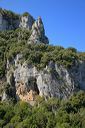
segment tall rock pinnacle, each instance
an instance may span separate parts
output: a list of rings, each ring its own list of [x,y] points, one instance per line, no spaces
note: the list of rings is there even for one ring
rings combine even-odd
[[[32,32],[30,37],[28,41],[28,43],[40,43],[41,42],[47,44],[49,43],[48,39],[45,35],[45,32],[43,23],[41,17],[38,17],[38,18],[34,23],[32,26]]]

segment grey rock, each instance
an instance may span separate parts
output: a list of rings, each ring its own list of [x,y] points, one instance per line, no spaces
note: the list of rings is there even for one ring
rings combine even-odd
[[[20,24],[19,27],[22,28],[29,30],[33,29],[32,28],[32,26],[35,20],[34,19],[31,15],[27,15],[29,16],[21,16]]]
[[[31,15],[25,16],[21,16],[17,19],[13,19],[13,18],[6,16],[2,16],[4,15],[0,14],[0,31],[5,30],[11,30],[19,28],[19,27],[23,29],[31,30],[33,24],[35,20],[34,19]]]
[[[62,66],[57,65],[57,64],[52,61],[50,61],[48,65],[42,71],[38,71],[36,67],[31,65],[28,65],[25,61],[22,65],[19,63],[21,58],[23,58],[23,56],[19,54],[19,55],[16,56],[14,60],[15,67],[16,67],[14,71],[14,77],[16,90],[16,94],[18,99],[22,99],[26,101],[27,101],[31,100],[29,98],[30,96],[33,100],[32,95],[32,93],[36,92],[37,95],[44,96],[46,99],[52,97],[67,98],[72,95],[74,94],[72,93],[79,91],[80,89],[85,90],[85,62],[80,62],[82,61],[77,62],[75,66],[74,65],[71,69],[67,69]],[[9,77],[10,77],[10,75],[6,76]],[[7,79],[11,80],[9,78]],[[9,82],[8,80],[9,84],[11,81]],[[13,65],[13,60],[12,63]],[[9,72],[10,68],[8,71]]]
[[[38,17],[38,20],[35,20],[30,14],[26,15],[19,16],[18,18],[14,18],[6,16],[6,14],[4,17],[4,15],[0,13],[0,31],[7,30],[13,30],[19,28],[26,30],[31,31],[30,33],[31,33],[30,37],[28,41],[28,45],[30,43],[41,43],[48,44],[49,42],[48,38],[45,36],[45,32],[43,23],[41,17]]]
[[[10,30],[19,28],[19,23],[20,23],[19,19],[14,19],[7,17],[6,17],[1,14],[0,15],[0,31],[6,30]]]
[[[3,101],[7,101],[8,96],[7,95],[5,91],[4,91],[2,95],[1,101],[2,100]]]
[[[30,38],[29,37],[28,43],[43,43],[48,44],[49,43],[48,39],[45,35],[45,32],[43,23],[41,17],[38,17],[38,20],[35,21],[32,27],[32,31],[31,29],[32,32]]]

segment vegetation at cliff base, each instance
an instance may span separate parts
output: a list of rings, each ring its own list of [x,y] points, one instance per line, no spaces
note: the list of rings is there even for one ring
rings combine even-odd
[[[16,103],[17,104],[11,104],[4,102],[0,102],[0,128],[84,128],[85,126],[85,93],[81,91],[79,92],[73,96],[72,96],[67,100],[62,100],[54,98],[52,98],[47,101],[44,100],[44,98],[38,98],[36,103],[33,107],[31,106],[27,103],[21,101]]]

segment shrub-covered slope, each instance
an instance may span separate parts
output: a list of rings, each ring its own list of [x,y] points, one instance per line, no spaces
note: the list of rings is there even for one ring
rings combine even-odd
[[[42,44],[27,44],[27,39],[28,41],[31,32],[26,30],[17,29],[15,30],[5,31],[1,31],[0,34],[0,65],[0,77],[6,74],[4,74],[5,70],[5,66],[7,58],[10,59],[11,59],[17,55],[18,53],[22,53],[24,57],[25,60],[30,61],[30,62],[38,67],[45,67],[47,63],[51,60],[58,63],[58,64],[63,65],[70,68],[71,66],[75,64],[76,61],[81,60],[85,60],[85,53],[77,52],[78,51],[74,48],[70,48],[72,47],[66,49],[60,46],[54,46]]]
[[[44,98],[37,97],[37,102],[34,107],[30,106],[28,103],[24,102],[18,102],[17,104],[7,103],[5,102],[1,103],[0,101],[0,128],[84,128],[85,126],[85,93],[83,92],[78,92],[80,93],[76,94],[65,101],[66,100],[61,100],[53,98],[52,98],[47,101],[44,100]]]

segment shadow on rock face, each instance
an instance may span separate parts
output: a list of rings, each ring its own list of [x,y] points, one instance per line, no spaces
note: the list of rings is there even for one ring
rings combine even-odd
[[[39,90],[37,85],[36,78],[34,77],[30,77],[28,80],[28,87],[29,85],[28,89],[30,90],[34,90],[32,91],[37,92],[35,93],[39,95]]]

